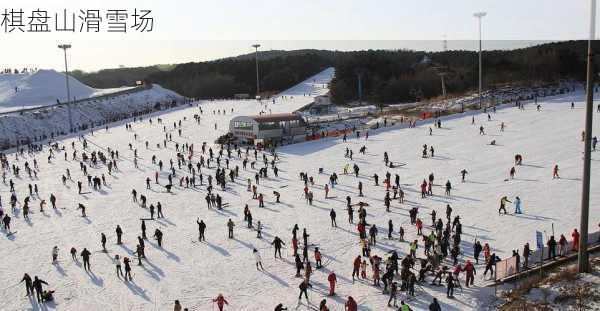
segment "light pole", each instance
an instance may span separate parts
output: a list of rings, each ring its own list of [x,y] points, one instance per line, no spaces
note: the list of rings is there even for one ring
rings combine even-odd
[[[590,180],[591,158],[592,125],[593,117],[593,57],[592,44],[595,39],[596,0],[591,0],[590,27],[590,36],[588,42],[586,95],[586,102],[584,155],[581,204],[580,233],[578,255],[578,272],[583,273],[590,272],[587,249],[588,231]]]
[[[479,109],[483,108],[482,107],[482,50],[481,29],[481,18],[485,16],[486,16],[486,12],[478,12],[473,14],[474,17],[478,18],[479,28],[479,62],[478,60],[479,66],[479,85],[478,89],[479,97]]]
[[[70,131],[72,134],[73,130],[73,127],[71,109],[70,89],[69,84],[69,75],[67,63],[67,49],[71,48],[71,44],[61,44],[57,46],[64,51],[65,71],[66,82],[67,98],[67,103],[68,115]]]
[[[255,54],[256,72],[256,95],[258,98],[260,91],[259,79],[258,62],[258,48],[262,45],[258,44],[255,44],[251,46],[255,48]]]

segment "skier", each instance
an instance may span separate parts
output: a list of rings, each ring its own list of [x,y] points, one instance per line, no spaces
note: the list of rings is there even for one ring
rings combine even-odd
[[[447,183],[445,185],[445,192],[446,196],[450,196],[450,193],[452,188],[451,184],[449,180],[447,180]]]
[[[87,271],[91,271],[89,259],[91,254],[87,249],[88,248],[84,248],[80,255],[82,257],[83,261],[83,265],[85,270]]]
[[[197,218],[197,222],[198,226],[199,236],[198,240],[201,242],[201,241],[205,241],[205,237],[204,233],[206,228],[206,224],[201,219],[199,222],[199,218]]]
[[[503,212],[504,210],[504,214],[507,214],[505,206],[506,206],[506,203],[513,203],[507,199],[507,196],[503,196],[500,201],[500,206],[498,212],[500,216],[502,210]]]
[[[157,228],[155,231],[154,235],[153,235],[157,241],[159,247],[162,247],[162,240],[163,234],[161,230]]]
[[[256,248],[253,249],[253,253],[256,263],[256,267],[258,271],[260,265],[260,269],[264,270],[262,263],[261,255],[260,254]]]
[[[123,275],[122,268],[121,270],[121,265],[120,256],[117,254],[116,254],[113,260],[114,265],[115,264],[117,275],[118,278],[121,278]]]
[[[522,214],[521,205],[521,199],[517,196],[515,199],[514,203],[515,207],[515,214]]]
[[[560,177],[558,171],[559,173],[559,169],[558,164],[556,164],[553,169],[553,179],[559,179]]]
[[[390,295],[387,306],[389,307],[391,306],[390,304],[392,301],[393,299],[393,306],[396,307],[397,305],[396,301],[397,287],[397,282],[392,282],[391,286],[390,287],[390,291],[389,295]]]
[[[479,256],[483,248],[480,243],[477,239],[473,247],[474,249],[474,257],[475,259],[477,265],[478,263]]]
[[[320,252],[318,247],[315,247],[314,253],[316,269],[318,269],[322,268],[322,259],[321,252]]]
[[[469,172],[465,169],[464,169],[459,173],[461,173],[462,181],[463,182],[465,182],[465,177],[468,173]]]
[[[213,298],[213,303],[216,302],[218,307],[219,311],[223,311],[223,308],[225,304],[229,305],[229,304],[222,294],[219,294],[214,300]],[[215,130],[216,128],[216,123],[215,125]]]
[[[345,307],[344,311],[357,311],[358,309],[357,303],[356,302],[352,296],[349,296],[347,302],[345,303]]]
[[[274,311],[281,311],[288,310],[288,308],[283,306],[283,305],[284,304],[280,303],[275,307]]]
[[[355,279],[355,275],[357,277],[359,277],[359,273],[361,262],[361,257],[359,256],[357,256],[354,261],[353,264],[352,280],[354,284]]]
[[[79,203],[77,209],[81,209],[82,215],[82,217],[86,217],[85,208],[85,206],[83,204]]]
[[[104,233],[101,233],[101,241],[103,252],[107,252],[106,247],[107,238],[106,237]]]
[[[335,273],[332,271],[328,276],[327,281],[328,279],[329,285],[329,296],[334,296],[335,294],[335,286],[337,282],[337,278]]]
[[[471,284],[472,286],[474,281],[474,276],[476,273],[475,267],[474,266],[470,260],[467,260],[466,264],[465,265],[464,270],[466,273],[466,279],[465,283],[468,288]]]
[[[331,224],[332,227],[337,227],[336,218],[336,213],[334,209],[332,208],[330,212]]]
[[[310,285],[306,280],[304,280],[299,284],[300,293],[298,299],[300,304],[302,295],[303,293],[306,299],[308,303],[309,302],[308,293],[307,295],[307,290]]]
[[[277,254],[279,254],[279,258],[282,259],[281,252],[282,245],[286,245],[285,244],[278,236],[275,236],[274,240],[272,241],[271,245],[274,245],[275,249],[274,257],[277,258]]]
[[[32,280],[30,276],[26,273],[25,273],[23,277],[19,283],[25,282],[26,290],[26,296],[30,296],[34,294],[34,290]]]
[[[455,281],[452,274],[450,273],[448,273],[448,275],[446,279],[447,285],[447,298],[454,298],[453,294],[455,285]]]
[[[35,289],[37,301],[40,302],[42,302],[43,286],[42,284],[48,285],[48,283],[41,279],[40,279],[36,276],[35,275],[34,280],[32,283],[32,287]]]
[[[432,302],[429,306],[429,311],[440,311],[442,310],[437,299],[437,298],[434,297]],[[403,309],[402,311],[404,311]]]
[[[227,223],[228,231],[228,238],[232,239],[234,238],[233,233],[233,229],[235,225],[231,219],[230,217]]]
[[[57,263],[58,256],[58,252],[59,250],[57,246],[54,246],[52,250],[52,262],[53,264]]]
[[[122,231],[121,227],[118,224],[115,230],[117,237],[117,244],[122,244],[122,242],[121,237],[123,232]]]
[[[322,299],[319,305],[319,311],[329,311],[329,309],[326,305],[326,299]],[[368,137],[368,131],[366,137],[367,139]]]

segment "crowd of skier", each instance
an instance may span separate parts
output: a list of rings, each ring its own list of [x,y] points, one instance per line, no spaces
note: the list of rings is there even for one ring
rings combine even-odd
[[[133,140],[124,150],[100,146],[89,140],[93,133],[80,136],[69,144],[59,142],[22,146],[13,153],[0,155],[2,170],[2,185],[10,192],[9,205],[13,218],[20,209],[24,222],[31,222],[31,205],[37,201],[41,213],[45,213],[46,196],[53,210],[80,209],[82,218],[93,218],[102,211],[90,210],[82,201],[75,204],[62,200],[61,193],[47,193],[36,181],[40,168],[38,158],[44,157],[50,166],[61,161],[68,166],[59,181],[65,191],[77,191],[78,196],[109,191],[107,179],[120,173],[123,165],[144,166],[152,170],[152,175],[144,178],[145,190],[155,189],[167,193],[205,187],[204,197],[207,210],[222,210],[234,207],[223,201],[222,193],[245,186],[258,208],[264,208],[267,193],[261,182],[278,178],[280,160],[276,149],[265,150],[232,144],[213,145],[205,142],[200,147],[183,139],[185,117],[169,125],[161,118],[136,118],[125,125]],[[471,248],[465,247],[470,243],[463,243],[462,216],[455,213],[451,204],[441,205],[425,215],[418,207],[409,207],[405,204],[406,186],[401,184],[399,174],[390,172],[399,163],[391,161],[389,152],[384,152],[380,170],[366,174],[356,162],[344,166],[342,171],[327,173],[322,167],[314,177],[309,170],[299,172],[296,184],[304,190],[300,194],[310,207],[319,195],[328,201],[340,181],[340,175],[356,184],[355,196],[345,196],[347,225],[356,232],[356,256],[343,274],[351,274],[353,284],[357,282],[378,288],[386,296],[387,304],[403,311],[410,310],[409,304],[426,287],[446,286],[446,298],[455,298],[455,288],[475,286],[476,269],[484,269],[482,278],[494,279],[495,264],[500,260],[489,243],[475,239]],[[148,218],[141,218],[139,232],[125,232],[119,224],[114,228],[114,235],[101,231],[97,238],[102,252],[108,253],[106,241],[113,238],[117,245],[128,244],[135,249],[132,255],[115,254],[111,257],[116,277],[126,282],[134,282],[132,271],[134,259],[140,267],[147,262],[147,242],[154,238],[159,249],[164,247],[163,230],[150,221],[164,219],[169,207],[167,202],[153,201],[141,190],[132,188],[131,202],[148,212]],[[310,235],[308,229],[295,224],[288,239],[280,238],[284,233],[275,234],[271,243],[275,259],[282,258],[281,249],[291,245],[294,263],[291,273],[298,277],[298,303],[305,299],[309,303],[309,290],[313,288],[315,270],[325,271],[328,290],[318,305],[318,311],[328,311],[327,298],[337,294],[339,276],[323,263],[327,250],[318,248],[320,237]],[[367,200],[370,187],[384,187],[383,207],[388,212],[395,208],[408,210],[410,225],[397,225],[390,219],[370,218],[367,210],[380,208]],[[438,186],[444,188],[444,197],[452,197],[453,186],[449,178],[438,184],[434,172],[428,172],[418,184],[422,201],[437,196],[434,191]],[[547,241],[549,260],[578,249],[579,234],[575,228],[571,234],[571,243],[562,233],[557,242],[553,235]],[[24,282],[27,296],[34,296],[39,303],[53,301],[55,290],[43,290],[48,283],[35,275],[33,280],[26,272],[20,282]],[[93,275],[92,252],[86,247],[74,245],[69,250],[71,260],[82,263],[85,271]],[[245,227],[256,231],[256,238],[263,239],[264,220],[255,220],[248,204],[243,209]],[[161,127],[165,136],[144,140],[135,132],[134,127],[143,127],[145,123]],[[498,213],[506,215],[508,203],[514,204],[514,214],[523,213],[523,200],[517,195],[512,201],[504,194],[499,200]],[[7,237],[15,238],[16,229],[9,212],[5,210],[0,196],[0,217]],[[529,269],[532,250],[527,242],[520,254],[518,249],[512,251],[519,269]],[[386,240],[397,240],[406,246],[382,254],[375,251],[383,233]],[[207,224],[213,220],[197,218],[198,242],[202,243],[217,233],[207,233]],[[161,159],[151,151],[149,145],[158,149],[171,148],[172,159]],[[236,222],[231,217],[223,226],[229,239],[235,238]],[[257,271],[264,271],[262,254],[254,247],[252,253]],[[222,293],[211,299],[220,311],[230,304]],[[354,134],[357,140],[366,140],[358,152],[363,155],[367,152],[368,131],[361,137],[360,131],[355,129]],[[359,304],[351,295],[344,298],[345,310],[356,311]],[[422,152],[423,161],[436,157],[434,147],[424,144]],[[507,181],[515,177],[517,167],[523,163],[523,157],[517,153]],[[50,251],[53,265],[60,265],[60,249],[56,245]],[[338,228],[337,212],[333,207],[328,211],[332,228]],[[354,160],[354,151],[348,146],[341,161]],[[439,301],[433,297],[428,310],[442,310]],[[469,173],[466,168],[456,174],[456,178],[465,182]],[[274,204],[281,204],[281,192],[273,190]],[[552,168],[552,179],[560,179],[558,164]],[[198,124],[205,114],[201,107],[194,118]],[[177,300],[174,304],[174,311],[188,310]],[[275,310],[287,310],[283,303],[275,305]],[[442,128],[441,119],[434,122],[435,129]],[[478,135],[487,135],[482,124]],[[22,174],[26,174],[33,183],[26,182]],[[218,114],[227,114],[226,109],[218,109]],[[76,190],[70,190],[69,184],[77,184]],[[404,239],[409,234],[417,239]]]

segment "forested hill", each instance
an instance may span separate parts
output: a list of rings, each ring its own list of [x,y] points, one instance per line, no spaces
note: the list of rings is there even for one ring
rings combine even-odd
[[[399,50],[390,51],[376,50],[344,52],[317,50],[277,51],[259,51],[261,92],[271,93],[283,90],[328,67],[334,66],[337,74],[331,83],[331,90],[334,102],[341,104],[356,100],[358,96],[358,74],[362,80],[364,100],[382,103],[406,102],[439,96],[442,92],[440,74],[444,74],[447,92],[458,94],[477,89],[478,59],[476,52],[462,50],[438,52]],[[103,88],[131,85],[139,79],[160,84],[185,96],[201,98],[227,98],[239,93],[255,94],[256,88],[254,53],[214,61],[189,63],[167,66],[110,69],[94,73],[74,72],[76,77],[90,86]],[[587,41],[565,41],[512,50],[484,51],[483,59],[484,77],[483,81],[486,88],[508,83],[517,84],[540,84],[572,79],[581,81],[585,78]],[[600,43],[595,41],[596,49],[600,49]]]
[[[234,94],[245,93],[254,95],[256,91],[256,67],[254,58],[230,58],[221,60],[206,62],[181,64],[169,71],[156,73],[149,76],[147,79],[188,97],[205,98],[231,98]],[[284,90],[323,70],[331,65],[332,61],[313,53],[262,59],[259,66],[261,92],[271,93]]]
[[[478,88],[478,55],[475,51],[452,51],[428,53],[415,51],[366,51],[336,54],[336,75],[330,88],[335,102],[342,103],[358,99],[358,75],[362,76],[363,100],[380,103],[411,102],[419,99],[435,97],[442,94],[442,88],[440,74],[445,74],[444,78],[448,93],[461,93]],[[506,84],[538,84],[558,82],[562,80],[584,80],[586,71],[587,41],[567,41],[569,42],[550,43],[521,49],[511,50],[483,51],[483,83],[485,88]],[[597,69],[600,58],[595,56]],[[600,42],[595,42],[596,50],[600,47]]]

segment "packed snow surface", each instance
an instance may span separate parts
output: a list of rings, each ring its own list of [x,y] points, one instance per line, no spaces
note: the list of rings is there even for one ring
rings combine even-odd
[[[240,176],[223,191],[215,189],[229,206],[222,210],[208,209],[205,201],[207,176],[214,174],[215,162],[202,170],[204,185],[193,188],[179,187],[179,178],[190,175],[186,167],[177,168],[175,144],[194,144],[193,165],[199,161],[203,141],[218,152],[213,140],[227,131],[229,119],[237,115],[253,115],[262,110],[269,113],[293,111],[312,101],[304,93],[315,95],[325,92],[322,85],[309,79],[302,92],[282,93],[275,101],[205,101],[198,103],[203,111],[199,125],[192,116],[200,111],[196,106],[162,114],[163,124],[158,125],[156,117],[131,124],[132,131],[121,125],[86,135],[90,150],[119,150],[118,171],[110,175],[104,165],[87,167],[92,176],[106,175],[107,185],[96,191],[88,187],[77,160],[72,160],[72,141],[81,159],[82,146],[77,137],[60,141],[67,149],[68,161],[60,151],[48,164],[48,149],[35,156],[40,167],[36,178],[29,178],[23,169],[19,178],[7,171],[7,179],[15,180],[19,203],[16,213],[10,212],[8,185],[0,184],[3,207],[13,218],[13,236],[0,236],[0,255],[2,259],[0,301],[0,310],[171,310],[176,299],[191,310],[213,310],[212,299],[222,292],[229,303],[224,310],[272,310],[280,301],[293,310],[297,303],[300,278],[296,278],[291,248],[291,230],[295,223],[309,231],[310,260],[317,245],[323,254],[323,268],[315,271],[311,278],[310,307],[303,301],[298,310],[315,309],[321,299],[326,298],[330,310],[341,310],[349,294],[355,298],[361,310],[388,310],[387,297],[372,285],[370,266],[367,274],[369,279],[352,282],[352,261],[361,252],[355,225],[348,224],[344,197],[369,203],[367,221],[379,227],[379,237],[371,253],[384,257],[390,250],[397,250],[402,258],[408,253],[408,243],[399,241],[395,232],[392,240],[387,239],[387,222],[392,218],[396,233],[400,225],[405,228],[407,242],[416,238],[416,229],[409,223],[408,210],[416,206],[429,234],[430,212],[435,209],[444,218],[446,204],[450,204],[463,223],[461,262],[472,258],[472,244],[475,238],[489,244],[500,257],[505,257],[528,241],[534,248],[536,230],[567,234],[578,226],[582,167],[583,94],[545,99],[539,112],[529,103],[522,112],[516,108],[498,109],[489,122],[485,114],[475,114],[475,125],[471,125],[471,116],[449,118],[430,137],[427,123],[411,128],[389,128],[370,132],[369,139],[351,137],[347,142],[333,138],[285,146],[278,149],[279,178],[270,169],[268,178],[259,180],[258,192],[265,195],[265,207],[261,209],[246,189],[248,178],[254,183],[255,169],[242,170],[240,159],[234,151],[228,167],[240,166]],[[417,288],[417,297],[406,300],[413,310],[426,310],[433,296],[438,297],[443,310],[479,310],[492,308],[493,289],[482,287],[483,266],[477,265],[476,287],[466,288],[455,290],[455,299],[445,299],[445,288],[424,284]],[[140,218],[149,218],[149,211],[132,202],[131,192],[134,188],[153,204],[161,202],[165,219],[147,221],[146,260],[138,267],[136,258],[132,260],[133,282],[125,282],[117,278],[112,260],[115,254],[132,258],[140,231]],[[17,284],[25,272],[43,278],[55,292],[56,301],[42,306],[25,296],[24,284]],[[386,189],[382,184],[386,171],[400,175],[406,198],[404,205],[395,200],[389,213],[382,204]],[[56,194],[58,209],[39,210],[40,198],[32,198],[30,221],[23,221],[20,207],[28,192],[28,183],[39,185],[41,200]],[[600,158],[593,153],[590,228],[596,228],[600,211],[599,173],[595,165]],[[504,195],[522,198],[524,215],[513,215],[509,205],[509,215],[498,216],[499,198]],[[72,261],[68,252],[72,246],[80,252],[86,246],[92,253],[90,274],[84,271],[80,262]],[[298,177],[301,170],[314,177],[314,205],[310,207],[302,196],[304,185]],[[257,239],[255,230],[247,228],[243,218],[244,204],[249,205],[254,221],[263,223],[263,239]],[[435,176],[434,195],[421,200],[418,184],[432,172]],[[171,194],[165,191],[170,158],[174,161],[177,174]],[[282,259],[273,259],[273,236],[280,236],[286,244]],[[339,183],[325,199],[323,187],[332,171],[339,175]],[[327,277],[332,270],[338,275],[337,296],[329,297]],[[515,180],[507,179],[516,153],[523,154],[523,165],[517,167]],[[206,242],[199,243],[196,219],[203,219],[207,225]],[[154,175],[159,167],[150,161],[154,154],[167,167],[159,174],[160,185],[154,184]],[[341,170],[346,163],[360,166],[360,176],[344,175]],[[259,249],[263,259],[264,271],[256,271],[252,248]],[[33,156],[16,157],[10,152],[9,161],[22,167],[26,160],[32,166]],[[422,144],[435,147],[435,158],[421,158]],[[403,165],[393,169],[384,167],[383,154],[386,150],[393,162]],[[151,237],[157,227],[164,232],[162,249]],[[51,250],[55,244],[60,250],[58,265],[51,264]],[[234,239],[227,239],[227,219],[235,221]],[[452,196],[444,196],[442,186],[449,179],[453,184]],[[122,226],[124,245],[116,245],[116,225]],[[337,228],[331,228],[329,214],[332,207],[337,213]],[[107,253],[101,252],[100,233],[108,236]],[[59,178],[70,169],[73,180],[63,185]],[[164,125],[173,138],[163,149]],[[552,179],[552,167],[559,164],[561,179]],[[363,181],[365,197],[357,197],[357,183]],[[353,162],[344,157],[345,147],[354,150]],[[138,169],[133,164],[134,154],[128,143],[138,150]],[[87,207],[85,219],[76,208],[79,202]],[[182,119],[182,137],[172,126]],[[462,168],[469,172],[464,184],[459,181]],[[83,194],[77,194],[77,180],[84,182]],[[375,186],[371,176],[376,173],[380,176],[380,186]],[[273,191],[281,192],[281,203],[275,203]],[[363,156],[358,150],[363,144],[368,148]],[[424,256],[421,239],[417,256]],[[151,178],[151,189],[146,189],[145,180]],[[486,135],[479,135],[479,126],[484,126]],[[260,151],[256,169],[262,167]],[[600,129],[597,114],[594,129]],[[506,131],[500,132],[501,122],[505,123]],[[400,292],[398,302],[406,296]]]

